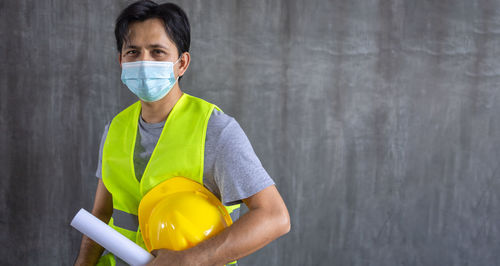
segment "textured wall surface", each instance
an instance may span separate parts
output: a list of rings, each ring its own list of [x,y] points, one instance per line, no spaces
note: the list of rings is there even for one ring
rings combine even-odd
[[[239,261],[243,265],[500,265],[500,1],[463,0],[459,1],[366,0],[308,1],[291,0],[245,1],[177,1],[187,11],[192,27],[192,64],[181,84],[183,91],[215,103],[240,123],[265,167],[276,182],[290,210],[293,231],[258,252]],[[121,83],[113,32],[115,16],[131,1],[55,1],[1,0],[0,5],[0,230],[0,265],[71,265],[77,254],[82,235],[68,225],[78,208],[91,209],[97,182],[95,176],[99,142],[105,123],[136,99]]]

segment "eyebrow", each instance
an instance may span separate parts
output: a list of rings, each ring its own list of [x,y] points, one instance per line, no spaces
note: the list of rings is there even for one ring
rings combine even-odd
[[[154,48],[160,48],[169,49],[167,47],[160,44],[153,44],[149,45],[149,47]]]
[[[159,44],[152,44],[147,46],[150,48],[158,48],[169,49],[166,46]],[[132,45],[128,44],[130,45],[126,45],[125,49],[138,49],[141,47],[134,45]]]

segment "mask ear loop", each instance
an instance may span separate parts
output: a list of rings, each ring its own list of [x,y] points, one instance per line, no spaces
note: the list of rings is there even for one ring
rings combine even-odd
[[[175,60],[175,63],[173,65],[177,64],[181,59],[182,57],[182,53],[177,60],[176,62]],[[176,82],[173,84],[177,83],[180,77],[179,75],[176,79]]]
[[[175,61],[174,65],[178,63],[181,59],[182,57],[182,53],[176,61]]]

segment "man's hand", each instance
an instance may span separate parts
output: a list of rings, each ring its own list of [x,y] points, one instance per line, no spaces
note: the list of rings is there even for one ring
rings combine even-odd
[[[167,266],[172,265],[179,266],[194,265],[187,251],[174,251],[166,249],[158,249],[151,252],[155,257],[151,262],[146,265],[149,266]]]

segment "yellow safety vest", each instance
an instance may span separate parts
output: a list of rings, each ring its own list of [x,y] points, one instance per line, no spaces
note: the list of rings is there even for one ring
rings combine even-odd
[[[113,204],[113,215],[109,222],[109,225],[134,242],[146,249],[138,224],[138,206],[143,196],[155,186],[172,177],[180,176],[187,177],[203,185],[204,154],[206,130],[209,119],[214,109],[220,110],[217,106],[198,98],[184,93],[172,109],[165,123],[158,141],[151,155],[140,182],[136,179],[133,160],[135,144],[138,130],[138,124],[141,107],[140,101],[133,104],[115,116],[110,124],[103,150],[102,159],[102,180],[108,191],[112,194]],[[117,261],[112,253],[102,255],[97,265],[116,265]],[[227,207],[229,213],[241,206],[234,205]]]

